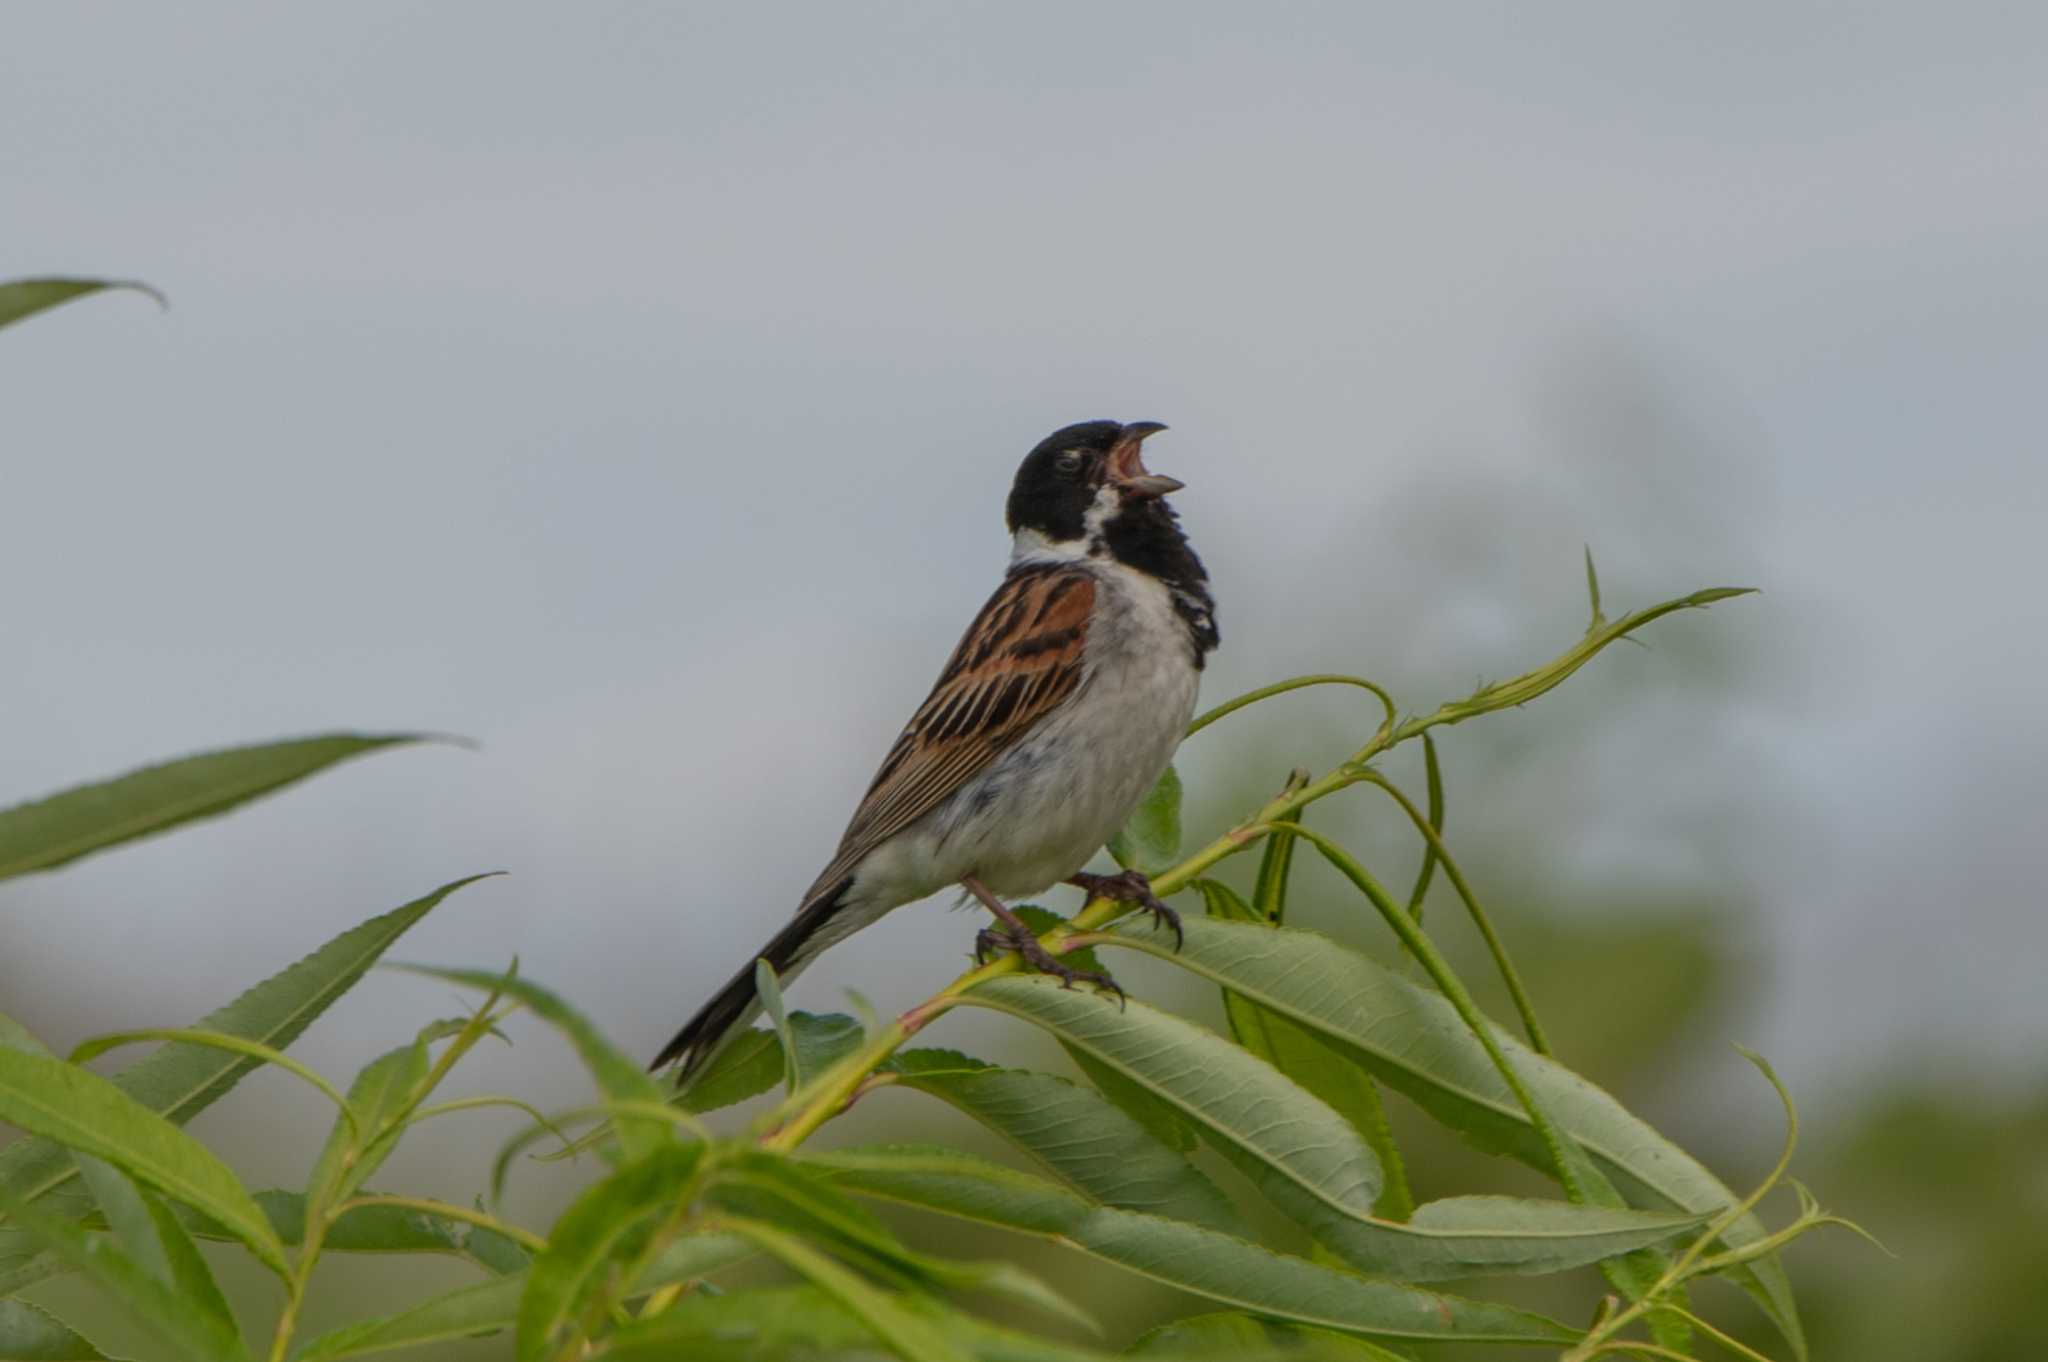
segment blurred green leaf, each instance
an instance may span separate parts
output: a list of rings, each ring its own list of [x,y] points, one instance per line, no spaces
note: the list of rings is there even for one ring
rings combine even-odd
[[[473,987],[486,992],[497,991],[516,999],[568,1038],[602,1093],[617,1101],[661,1106],[667,1097],[655,1080],[607,1039],[595,1026],[551,991],[517,976],[470,969],[453,969],[404,964],[392,968]],[[671,1126],[653,1117],[623,1115],[613,1122],[629,1159],[644,1156],[669,1139]]]
[[[108,1357],[85,1338],[49,1312],[25,1302],[0,1299],[0,1362],[112,1362]]]
[[[221,813],[311,775],[338,762],[382,748],[428,741],[424,735],[362,735],[336,734],[210,752],[138,770],[106,782],[74,788],[37,802],[0,810],[0,880],[61,865],[97,851]]]
[[[447,884],[428,895],[350,929],[198,1022],[198,1028],[246,1037],[282,1049],[346,992],[396,939],[447,896],[483,876],[473,876]],[[171,1043],[113,1076],[114,1086],[175,1124],[182,1124],[231,1090],[259,1061],[202,1046]],[[73,1183],[78,1171],[67,1150],[48,1139],[25,1139],[0,1148],[0,1201],[46,1198],[45,1213],[76,1220],[92,1210],[91,1197]],[[48,1275],[52,1268],[34,1240],[0,1228],[0,1296]]]
[[[169,306],[162,294],[147,284],[135,281],[64,278],[35,278],[0,283],[0,328],[66,302],[103,291],[124,290],[142,293],[164,307]]]
[[[346,1095],[355,1123],[338,1114],[307,1183],[308,1193],[327,1188],[326,1202],[331,1205],[348,1199],[387,1159],[403,1130],[393,1129],[380,1137],[375,1134],[383,1122],[397,1115],[428,1072],[427,1043],[423,1037],[381,1055],[360,1071]]]
[[[204,1212],[230,1229],[264,1262],[282,1275],[288,1270],[282,1248],[257,1205],[226,1165],[196,1140],[98,1075],[56,1060],[11,1049],[0,1049],[0,1119],[71,1149],[102,1158],[164,1194]]]
[[[907,1362],[966,1362],[966,1355],[920,1313],[910,1309],[893,1296],[878,1289],[798,1237],[773,1226],[754,1221],[736,1220],[728,1228],[835,1300]]]
[[[874,1356],[875,1334],[840,1303],[814,1286],[780,1286],[689,1297],[654,1319],[633,1323],[609,1337],[603,1357],[609,1362],[767,1362],[782,1358],[831,1359]],[[904,1310],[924,1317],[977,1362],[1111,1362],[1111,1355],[998,1329],[924,1300],[901,1298]]]
[[[839,1185],[860,1193],[1049,1239],[1154,1280],[1239,1309],[1290,1322],[1376,1336],[1549,1344],[1572,1342],[1574,1332],[1537,1315],[1322,1266],[1190,1223],[1100,1206],[1049,1180],[946,1149],[923,1146],[848,1149],[808,1156],[807,1163],[829,1173]]]
[[[84,1273],[180,1357],[188,1362],[244,1362],[248,1355],[238,1334],[206,1309],[157,1279],[112,1238],[104,1235],[90,1235],[72,1223],[0,1194],[0,1203],[23,1230],[38,1237],[66,1264]]]
[[[774,1087],[785,1075],[782,1041],[776,1029],[752,1028],[721,1049],[707,1068],[680,1094],[679,1105],[692,1112],[705,1113],[751,1098]],[[795,1040],[802,1072],[819,1074],[860,1045],[863,1035],[860,1022],[844,1013],[818,1014],[798,1011],[787,1014],[788,1028]]]
[[[1189,1362],[1205,1358],[1225,1359],[1270,1358],[1277,1362],[1408,1362],[1402,1355],[1366,1341],[1333,1332],[1278,1324],[1239,1313],[1213,1313],[1176,1320],[1147,1332],[1126,1351],[1128,1356]]]
[[[579,1195],[552,1228],[547,1249],[535,1257],[518,1311],[517,1357],[524,1362],[556,1356],[564,1347],[581,1340],[580,1326],[596,1305],[616,1303],[617,1278],[646,1251],[655,1229],[655,1219],[673,1210],[701,1169],[705,1150],[702,1145],[668,1144],[626,1164]]]
[[[1161,1143],[1136,1120],[1094,1092],[1062,1078],[1025,1070],[994,1067],[953,1051],[922,1049],[899,1052],[891,1064],[900,1084],[944,1100],[1005,1137],[1103,1204],[1186,1220],[1247,1238],[1251,1233],[1237,1209],[1210,1180],[1178,1152]]]
[[[1148,875],[1162,873],[1178,860],[1182,837],[1181,820],[1182,786],[1175,767],[1169,765],[1129,819],[1107,845],[1111,855],[1124,868],[1138,870]]]
[[[1356,1058],[1379,1079],[1488,1151],[1510,1155],[1549,1173],[1552,1159],[1481,1045],[1441,995],[1412,983],[1325,936],[1296,929],[1192,919],[1185,922],[1185,946],[1177,952],[1151,941],[1143,930],[1111,932],[1114,943],[1142,950],[1193,971],[1296,1023]],[[1737,1198],[1700,1164],[1587,1080],[1527,1048],[1496,1026],[1492,1035],[1524,1081],[1585,1153],[1634,1205],[1709,1215],[1735,1204]],[[1765,1300],[1788,1335],[1797,1335],[1797,1311],[1774,1256],[1752,1264]],[[1753,1244],[1765,1233],[1754,1216],[1744,1216],[1723,1237],[1732,1248]]]
[[[119,1169],[90,1155],[75,1155],[85,1182],[98,1202],[116,1241],[139,1266],[230,1332],[235,1330],[234,1316],[193,1240],[170,1209],[159,1199],[137,1186]]]
[[[514,1325],[527,1281],[525,1273],[514,1273],[450,1292],[388,1316],[357,1322],[312,1339],[292,1354],[298,1362],[324,1362],[431,1343],[447,1343]],[[668,1247],[629,1292],[639,1294],[670,1284],[689,1281],[753,1255],[755,1249],[733,1234],[702,1234],[679,1239]]]
[[[9,1048],[36,1055],[49,1056],[50,1052],[46,1046],[24,1026],[4,1014],[0,1014],[0,1048]]]

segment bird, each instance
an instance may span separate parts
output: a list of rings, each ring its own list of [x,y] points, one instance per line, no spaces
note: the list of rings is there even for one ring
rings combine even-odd
[[[928,694],[888,751],[831,859],[803,897],[792,919],[661,1050],[651,1068],[674,1066],[683,1088],[760,1012],[754,961],[765,961],[784,982],[827,949],[895,908],[957,885],[997,919],[975,937],[976,957],[1012,950],[1038,972],[1121,992],[1106,974],[1069,968],[1054,957],[1004,900],[1035,895],[1061,882],[1142,908],[1179,938],[1180,922],[1139,871],[1088,875],[1082,869],[1126,821],[1168,767],[1191,719],[1205,661],[1220,640],[1207,574],[1166,498],[1186,484],[1146,469],[1140,447],[1165,425],[1094,420],[1064,426],[1038,443],[1021,462],[1004,505],[1012,549],[1002,580],[961,638]]]

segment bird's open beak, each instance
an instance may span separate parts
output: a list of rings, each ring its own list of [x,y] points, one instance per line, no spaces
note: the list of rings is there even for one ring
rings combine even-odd
[[[1143,500],[1163,496],[1182,489],[1185,484],[1171,477],[1148,472],[1142,463],[1140,447],[1144,439],[1168,428],[1161,424],[1153,422],[1133,422],[1123,427],[1123,432],[1111,449],[1108,466],[1110,477],[1127,497]]]

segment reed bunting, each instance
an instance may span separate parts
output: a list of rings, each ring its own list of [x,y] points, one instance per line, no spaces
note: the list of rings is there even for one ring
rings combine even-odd
[[[1057,430],[1029,453],[1016,475],[1006,507],[1013,544],[1008,569],[882,764],[837,849],[790,921],[759,953],[785,981],[830,946],[901,905],[957,884],[988,908],[1000,924],[977,936],[977,953],[1010,948],[1040,971],[1114,988],[1107,976],[1066,967],[1047,952],[1002,899],[1036,894],[1061,881],[1140,906],[1178,934],[1178,920],[1137,872],[1089,876],[1080,870],[1120,827],[1167,767],[1190,721],[1205,657],[1219,642],[1206,573],[1164,497],[1184,484],[1145,470],[1139,448],[1160,424],[1089,421]],[[678,1080],[692,1077],[759,1009],[751,961],[663,1048],[653,1067],[679,1062]]]

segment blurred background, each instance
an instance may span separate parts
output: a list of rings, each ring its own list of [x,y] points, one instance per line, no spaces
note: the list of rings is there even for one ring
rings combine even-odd
[[[649,1054],[794,906],[889,741],[1005,561],[1001,500],[1020,455],[1056,425],[1101,416],[1169,422],[1147,457],[1189,485],[1176,501],[1216,580],[1225,644],[1206,677],[1210,702],[1299,670],[1361,671],[1420,710],[1553,656],[1584,628],[1583,546],[1597,556],[1610,615],[1704,585],[1758,585],[1764,594],[1660,623],[1534,706],[1442,733],[1451,840],[1518,956],[1563,1055],[1743,1186],[1767,1169],[1781,1138],[1776,1104],[1730,1042],[1771,1055],[1807,1118],[1797,1172],[1898,1255],[1822,1235],[1790,1256],[1820,1358],[2013,1359],[2036,1351],[2048,1200],[2047,922],[2034,891],[2048,792],[2039,377],[2048,367],[2047,14],[2017,7],[1175,5],[55,7],[17,14],[0,55],[0,273],[136,276],[173,300],[90,299],[0,335],[1,804],[201,748],[336,728],[442,730],[482,743],[377,755],[223,821],[0,888],[0,1007],[58,1046],[112,1027],[184,1023],[358,920],[476,869],[512,872],[451,899],[394,956],[524,968]],[[1371,730],[1371,710],[1318,692],[1241,714],[1183,751],[1191,838],[1213,836],[1301,764],[1324,769]],[[803,978],[799,1005],[905,1007],[956,971],[973,926],[939,901],[902,910]],[[328,1114],[289,1080],[260,1075],[197,1123],[258,1185],[297,1181]],[[340,1076],[449,1008],[447,989],[384,973],[320,1021],[296,1053]],[[483,1116],[425,1131],[382,1176],[392,1188],[466,1200],[508,1128]],[[573,1061],[541,1031],[457,1079],[560,1107],[587,1100]],[[409,1300],[461,1265],[349,1264],[309,1309],[315,1328]],[[1316,815],[1402,884],[1418,858],[1396,812],[1364,791]],[[1034,1258],[1131,1333],[1186,1303],[1045,1251]],[[838,1138],[977,1134],[913,1096],[884,1094],[847,1120]],[[1423,1194],[1518,1184],[1411,1125]],[[999,1058],[1058,1063],[1033,1037],[960,1018],[930,1038]],[[1309,875],[1300,920],[1377,946],[1357,902]],[[540,1223],[588,1173],[553,1165],[521,1174],[508,1213]],[[1129,966],[1127,982],[1213,1016],[1174,975]],[[1537,1301],[1578,1313],[1600,1290],[1590,1276]],[[1447,894],[1431,910],[1447,942],[1468,935]]]

